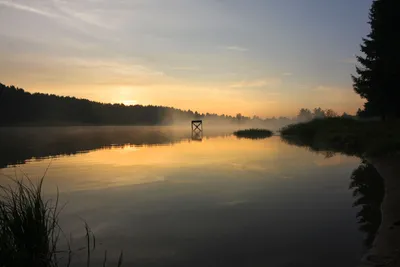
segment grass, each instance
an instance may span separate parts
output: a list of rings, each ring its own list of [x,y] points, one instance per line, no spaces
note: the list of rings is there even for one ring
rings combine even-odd
[[[328,151],[344,153],[349,155],[366,156],[379,156],[396,153],[400,150],[400,121],[368,121],[356,120],[348,118],[326,118],[324,119],[316,119],[309,122],[290,125],[285,127],[280,130],[281,136],[288,143],[300,146],[304,146],[316,151]]]
[[[7,187],[0,185],[0,267],[18,267],[22,266],[43,267],[56,267],[61,266],[60,259],[65,263],[63,266],[70,266],[72,258],[74,252],[68,244],[67,250],[59,250],[58,244],[63,232],[59,225],[59,216],[61,209],[58,202],[58,193],[55,201],[49,200],[45,201],[42,194],[43,177],[36,185],[30,179],[22,180],[13,179],[14,185]],[[87,262],[86,266],[90,266],[90,252],[95,249],[95,238],[88,225],[85,223],[87,245],[85,249],[87,250]],[[122,252],[118,262],[118,266],[122,266]],[[105,253],[103,266],[106,265],[107,258]]]
[[[269,130],[265,129],[257,129],[253,128],[251,129],[241,130],[234,132],[234,135],[239,138],[245,138],[256,139],[260,139],[269,137],[273,135],[273,132]]]
[[[15,187],[2,187],[2,198],[0,202],[0,222],[1,226],[0,233],[0,257],[2,260],[2,266],[57,266],[57,261],[56,257],[57,251],[57,244],[60,234],[60,230],[58,226],[58,200],[53,205],[50,201],[44,202],[41,194],[42,180],[36,185],[32,183],[28,185],[24,184],[21,180],[15,180]]]

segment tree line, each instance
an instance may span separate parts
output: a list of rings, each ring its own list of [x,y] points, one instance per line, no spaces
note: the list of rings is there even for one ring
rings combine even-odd
[[[170,107],[147,105],[149,106],[137,105],[127,106],[123,104],[111,104],[96,102],[85,99],[80,99],[73,97],[58,96],[53,94],[30,93],[20,88],[5,85],[0,83],[0,92],[2,92],[0,100],[0,125],[24,125],[35,124],[52,125],[56,124],[61,125],[69,125],[73,124],[77,125],[168,125],[180,121],[185,121],[193,119],[212,119],[216,121],[234,122],[239,119],[233,116],[212,114],[208,113],[200,113],[189,110],[182,110]],[[240,115],[240,119],[244,120],[250,118]]]
[[[200,113],[196,111],[179,109],[170,107],[149,105],[131,105],[102,103],[73,97],[58,96],[53,94],[33,93],[29,93],[23,89],[12,86],[6,86],[0,82],[0,112],[2,115],[0,118],[0,125],[6,126],[21,125],[170,125],[175,123],[186,122],[195,119],[203,119],[210,123],[218,124],[223,123],[241,124],[250,123],[258,123],[258,124],[270,122],[279,123],[285,123],[292,120],[286,117],[263,119],[256,116],[250,118],[239,113],[235,116],[211,113]]]
[[[384,120],[388,118],[396,118],[400,117],[400,106],[397,101],[400,97],[400,88],[399,84],[400,70],[400,55],[399,51],[400,43],[400,1],[396,0],[374,0],[371,7],[369,17],[369,22],[371,29],[370,33],[362,40],[361,48],[362,56],[357,56],[358,64],[356,67],[356,75],[352,76],[353,80],[353,87],[356,93],[367,100],[362,110],[359,110],[358,115],[365,117],[374,117],[379,116]]]
[[[305,108],[301,108],[297,116],[297,120],[300,122],[304,122],[309,121],[315,119],[338,117],[339,117],[339,114],[331,109],[329,109],[323,110],[322,108],[318,107],[319,108],[315,108],[312,110]],[[341,117],[346,118],[355,118],[355,116],[350,115],[345,112],[341,115]]]
[[[218,124],[223,123],[240,124],[267,125],[276,128],[299,121],[305,121],[317,118],[338,116],[335,112],[329,109],[324,111],[320,108],[315,108],[312,112],[308,109],[302,108],[297,117],[282,117],[261,118],[257,116],[249,117],[238,113],[234,116],[224,114],[220,115],[213,113],[200,113],[196,111],[178,109],[170,107],[147,105],[149,106],[137,105],[127,106],[123,104],[112,104],[96,102],[85,99],[80,99],[73,97],[58,96],[53,94],[33,93],[27,92],[23,89],[5,85],[0,83],[0,114],[0,125],[6,126],[21,125],[170,125],[175,123],[186,122],[195,119],[203,119],[209,124],[213,123]]]

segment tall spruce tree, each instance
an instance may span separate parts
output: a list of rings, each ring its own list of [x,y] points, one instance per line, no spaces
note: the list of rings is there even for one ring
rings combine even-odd
[[[389,117],[400,117],[400,0],[374,0],[369,15],[371,31],[363,41],[361,45],[361,50],[364,55],[356,57],[359,64],[356,68],[357,75],[352,77],[354,82],[353,87],[356,93],[367,100],[364,106],[363,116],[381,116],[383,120]]]

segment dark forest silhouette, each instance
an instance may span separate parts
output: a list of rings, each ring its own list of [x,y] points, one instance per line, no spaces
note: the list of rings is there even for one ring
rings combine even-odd
[[[398,51],[400,44],[400,26],[399,19],[400,1],[396,0],[375,0],[372,5],[369,16],[370,20],[371,31],[363,41],[361,48],[362,56],[358,56],[357,59],[359,64],[356,68],[357,76],[352,76],[354,83],[354,91],[367,101],[364,106],[364,110],[359,110],[359,116],[379,116],[384,120],[389,117],[400,117],[400,106],[398,102],[400,95],[399,79],[400,75],[400,55]]]
[[[84,99],[78,99],[74,97],[67,97],[38,93],[32,94],[14,86],[6,86],[0,83],[0,92],[2,92],[0,110],[3,115],[0,119],[0,125],[22,125],[26,124],[61,125],[69,125],[73,124],[78,125],[168,125],[176,122],[204,118],[217,121],[231,122],[251,120],[249,118],[239,114],[235,117],[226,115],[209,114],[211,113],[201,114],[190,110],[186,111],[170,107],[156,106],[144,106],[140,105],[128,106],[121,104],[108,104],[96,102]]]
[[[80,99],[73,97],[58,96],[53,94],[33,93],[27,92],[23,89],[5,85],[0,83],[0,111],[3,116],[0,117],[0,125],[6,126],[21,125],[128,125],[170,125],[175,123],[186,122],[195,119],[202,119],[206,120],[208,124],[213,123],[217,124],[226,123],[236,124],[255,123],[260,124],[265,123],[276,124],[278,127],[292,122],[291,119],[285,117],[261,119],[259,116],[250,117],[244,116],[239,113],[235,116],[226,115],[224,114],[220,115],[213,113],[200,113],[189,110],[183,110],[170,107],[149,105],[145,106],[141,105],[127,106],[123,104],[112,104],[96,102],[85,99]]]
[[[201,119],[206,121],[208,125],[213,124],[219,125],[224,124],[242,125],[249,124],[256,126],[268,125],[270,127],[277,129],[286,125],[297,122],[299,120],[303,121],[307,119],[301,112],[298,117],[293,118],[283,117],[261,118],[257,116],[250,117],[244,116],[239,112],[236,116],[224,115],[220,115],[213,113],[202,113],[162,106],[145,106],[141,105],[127,106],[123,104],[112,104],[95,102],[85,99],[80,99],[73,97],[58,96],[53,94],[33,93],[27,92],[23,89],[5,85],[0,83],[0,111],[3,116],[0,117],[0,126],[45,125],[55,125],[59,126],[70,125],[170,125],[176,123],[187,123],[195,119]],[[337,115],[331,110],[324,111],[320,108],[315,108],[311,118],[321,118],[332,114]],[[307,112],[308,109],[301,109]]]
[[[339,116],[336,112],[331,109],[329,109],[323,110],[322,108],[318,107],[319,108],[315,108],[312,110],[305,108],[301,108],[297,116],[297,120],[300,122],[305,122],[310,121],[314,119],[319,119],[328,118],[339,117]],[[355,118],[355,116],[350,115],[345,112],[340,116],[343,118]]]

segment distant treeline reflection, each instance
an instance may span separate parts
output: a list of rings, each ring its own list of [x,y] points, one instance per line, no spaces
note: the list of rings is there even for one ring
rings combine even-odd
[[[71,155],[83,152],[112,146],[135,145],[139,146],[144,145],[165,145],[177,143],[191,138],[190,129],[174,127],[169,127],[115,126],[93,126],[81,127],[26,127],[0,128],[0,169],[10,165],[21,164],[30,159],[35,158],[43,158],[62,155]],[[230,135],[230,131],[215,131],[209,130],[206,137]]]

